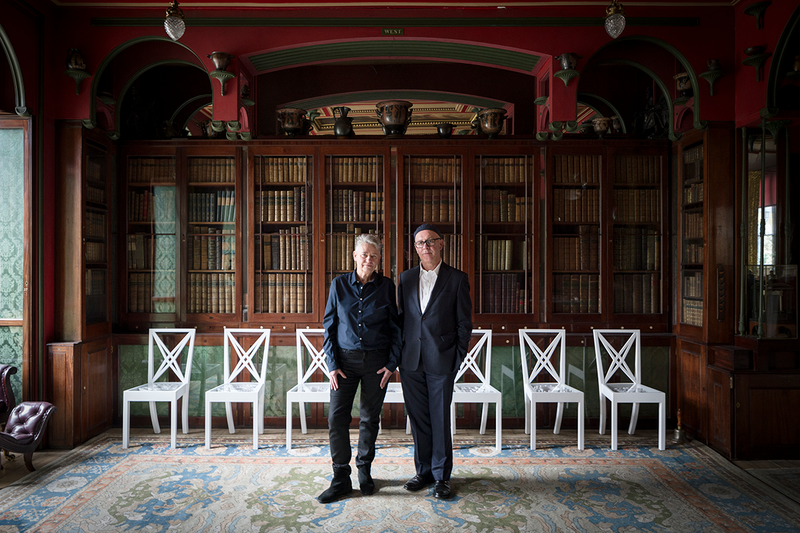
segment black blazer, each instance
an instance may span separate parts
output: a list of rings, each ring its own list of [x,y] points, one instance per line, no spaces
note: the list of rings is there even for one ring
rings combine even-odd
[[[398,311],[403,333],[400,368],[411,371],[422,369],[419,362],[424,361],[425,372],[442,375],[456,372],[467,353],[472,330],[472,307],[468,279],[464,272],[442,263],[430,300],[424,314],[420,310],[419,289],[420,265],[400,274],[398,289]]]

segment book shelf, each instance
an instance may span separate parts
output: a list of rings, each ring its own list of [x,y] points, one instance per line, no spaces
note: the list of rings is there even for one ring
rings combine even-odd
[[[548,221],[552,243],[549,255],[551,266],[549,278],[551,294],[548,318],[557,315],[597,315],[602,313],[601,304],[604,297],[601,288],[602,265],[601,260],[601,217],[605,156],[595,150],[590,149],[570,154],[552,150],[549,156],[548,182],[550,193],[550,216]]]
[[[238,308],[236,282],[237,260],[236,231],[237,209],[237,177],[235,156],[191,156],[187,156],[187,190],[188,194],[185,275],[187,286],[186,312],[190,314],[234,314]]]
[[[108,283],[110,275],[109,252],[109,237],[110,215],[109,204],[110,196],[108,164],[108,152],[106,148],[91,142],[87,142],[85,176],[86,180],[85,231],[84,257],[85,261],[85,304],[87,325],[107,323],[110,317]]]
[[[463,258],[464,254],[464,215],[463,211],[464,197],[463,181],[465,156],[463,152],[454,151],[446,154],[428,154],[402,153],[402,193],[403,197],[402,250],[402,258],[398,258],[398,263],[402,263],[402,270],[407,270],[419,265],[419,258],[413,244],[413,232],[420,224],[427,223],[435,224],[443,234],[444,246],[442,253],[444,262],[453,267],[464,270]]]
[[[524,314],[533,312],[533,283],[531,266],[533,205],[532,199],[535,162],[533,155],[482,155],[474,156],[475,171],[475,284],[473,288],[473,306],[476,314]]]
[[[313,186],[315,157],[309,153],[282,153],[274,155],[257,153],[252,160],[253,206],[254,254],[252,263],[254,296],[252,306],[254,316],[264,318],[268,315],[308,315],[314,311],[313,240]]]
[[[176,265],[178,260],[178,208],[176,160],[174,150],[140,154],[128,154],[124,162],[125,176],[125,207],[124,212],[126,248],[124,277],[126,290],[121,292],[120,297],[123,301],[124,314],[128,317],[138,316],[137,320],[149,320],[176,321],[179,310],[177,304],[178,293]]]
[[[662,313],[662,255],[663,251],[662,226],[662,182],[664,157],[657,153],[648,156],[645,150],[639,150],[635,155],[621,154],[615,155],[612,191],[612,230],[613,314],[653,315]]]
[[[680,202],[682,223],[681,240],[681,281],[680,306],[681,310],[680,319],[682,323],[694,326],[703,326],[704,276],[704,184],[703,145],[701,143],[683,149],[681,153],[682,177]]]
[[[386,242],[381,269],[386,271],[388,244],[385,227],[387,221],[386,166],[388,158],[386,153],[366,153],[330,154],[324,153],[325,213],[325,291],[326,299],[332,280],[336,277],[354,270],[353,252],[357,235],[364,233],[375,233]]]

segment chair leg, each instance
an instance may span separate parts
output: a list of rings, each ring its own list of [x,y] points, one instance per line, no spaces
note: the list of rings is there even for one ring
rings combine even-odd
[[[211,409],[212,403],[206,393],[205,406],[205,448],[211,450]]]
[[[480,434],[485,434],[488,418],[488,411],[489,403],[484,401],[482,409],[482,416]]]
[[[411,428],[410,416],[406,416],[407,421],[406,426],[406,434],[410,434],[412,433]]]
[[[584,450],[584,406],[583,401],[579,401],[578,404],[578,450]]]
[[[530,410],[531,408],[530,403],[530,399],[526,396],[524,397],[525,415],[525,434],[529,434],[531,430],[530,425]]]
[[[502,401],[498,399],[496,403],[496,448],[498,455],[502,450]]]
[[[665,401],[661,400],[659,403],[659,450],[665,450],[666,421],[665,408]]]
[[[536,450],[536,401],[531,398],[530,409],[530,450]]]
[[[178,411],[177,399],[175,399],[170,402],[170,443],[171,449],[177,449],[177,409]]]
[[[599,434],[603,435],[605,431],[606,417],[606,400],[605,396],[601,393],[599,399],[600,397],[599,407],[600,411],[599,416]]]
[[[127,449],[129,445],[130,421],[129,410],[130,412],[130,403],[124,396],[123,401],[123,423],[122,434],[123,440],[122,445],[123,449]]]
[[[286,445],[287,451],[291,450],[292,432],[292,402],[287,397],[286,422]]]
[[[258,406],[260,402],[257,400],[252,403],[253,415],[253,449],[258,451],[259,445],[259,426],[258,422],[259,414]]]
[[[307,434],[307,427],[305,415],[304,402],[298,400],[299,411],[301,426],[301,430],[302,434]]]
[[[149,405],[151,417],[151,422],[153,426],[154,433],[159,434],[160,432],[160,426],[158,420],[156,405],[156,402],[150,401]]]
[[[639,403],[634,403],[632,406],[632,413],[628,432],[630,435],[634,435],[638,419]]]
[[[33,466],[32,462],[33,452],[28,453],[24,454],[24,459],[25,465],[28,471],[31,472],[35,471],[35,469]]]
[[[616,402],[612,400],[611,405],[611,449],[616,451],[618,448],[617,435],[618,425],[618,406]]]
[[[188,413],[188,391],[179,399],[181,400],[182,416],[182,434],[189,434]]]
[[[455,402],[451,402],[450,410],[451,428],[451,435],[455,435],[456,433],[456,421],[455,406]]]
[[[259,399],[258,414],[259,414],[258,418],[259,424],[259,434],[264,434],[264,418],[265,400],[262,394]]]
[[[231,402],[225,402],[226,411],[229,433],[231,434],[235,434],[235,429],[233,421],[232,409]]]
[[[564,402],[557,402],[557,408],[556,419],[553,434],[559,434],[561,425],[564,408]]]

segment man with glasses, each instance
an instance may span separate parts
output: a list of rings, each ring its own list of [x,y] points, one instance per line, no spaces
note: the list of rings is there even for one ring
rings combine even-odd
[[[411,422],[416,473],[403,487],[408,491],[418,491],[434,483],[433,497],[440,499],[451,498],[450,478],[453,464],[453,452],[450,413],[455,377],[462,361],[467,353],[472,327],[471,313],[472,307],[467,274],[442,262],[444,242],[441,232],[433,224],[422,224],[415,231],[413,236],[415,249],[420,258],[420,265],[400,274],[398,289],[398,312],[403,331],[400,371],[405,403]]]

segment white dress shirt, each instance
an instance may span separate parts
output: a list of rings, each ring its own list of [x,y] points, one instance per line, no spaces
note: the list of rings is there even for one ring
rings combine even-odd
[[[441,259],[439,263],[433,270],[426,270],[420,265],[419,295],[421,311],[424,313],[429,302],[432,291],[438,278],[438,274],[442,263]]]

